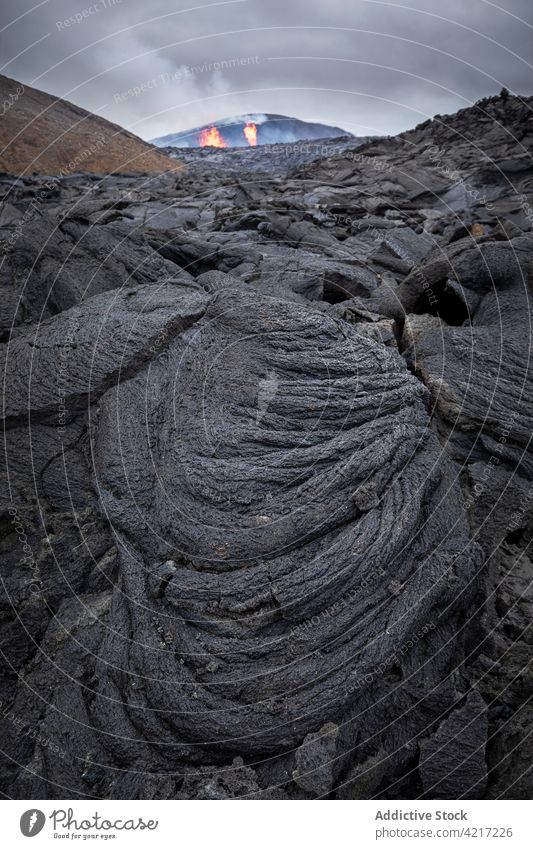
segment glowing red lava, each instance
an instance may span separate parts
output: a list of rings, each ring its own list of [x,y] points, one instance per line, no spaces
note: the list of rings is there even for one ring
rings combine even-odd
[[[216,127],[212,126],[213,127],[204,128],[199,135],[199,144],[201,147],[212,146],[210,147],[224,148],[228,146]]]
[[[255,123],[250,122],[245,125],[243,129],[244,134],[250,146],[257,146],[257,127]]]

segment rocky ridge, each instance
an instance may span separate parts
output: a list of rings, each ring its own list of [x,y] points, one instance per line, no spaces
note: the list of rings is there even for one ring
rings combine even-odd
[[[67,101],[53,96],[0,74],[0,171],[21,176],[36,174],[65,177],[74,174],[87,172],[100,174],[180,171],[181,165],[129,131]]]

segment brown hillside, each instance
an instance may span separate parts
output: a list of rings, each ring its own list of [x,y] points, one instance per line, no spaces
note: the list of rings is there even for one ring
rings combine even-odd
[[[68,102],[0,75],[0,170],[17,175],[36,173],[50,175],[64,175],[79,172],[107,173],[136,172],[158,172],[170,170],[180,170],[182,166],[136,136],[113,123]]]

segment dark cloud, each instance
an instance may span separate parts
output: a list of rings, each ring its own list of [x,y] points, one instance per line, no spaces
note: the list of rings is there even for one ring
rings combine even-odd
[[[506,0],[505,9],[485,0],[327,0],[234,0],[216,3],[197,0],[158,0],[148,3],[135,0],[47,0],[35,4],[22,0],[3,0],[0,40],[3,73],[77,103],[148,138],[243,112],[277,112],[340,125],[358,134],[397,132],[437,113],[454,111],[505,86],[519,94],[533,93],[533,9],[529,0]]]

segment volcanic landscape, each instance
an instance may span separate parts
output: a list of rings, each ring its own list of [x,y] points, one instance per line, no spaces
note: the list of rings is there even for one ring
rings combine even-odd
[[[204,147],[152,147],[115,126],[40,93],[21,94],[7,114],[13,139],[19,108],[71,116],[71,132],[101,140],[87,156],[77,134],[61,172],[44,137],[36,140],[41,154],[13,142],[4,153],[0,221],[4,449],[1,733],[1,791],[15,799],[408,799],[531,798],[531,659],[533,497],[531,325],[533,254],[532,100],[503,93],[452,115],[438,116],[398,136],[362,140],[349,135],[261,145],[252,120],[242,148],[209,144],[224,132],[209,124]]]

